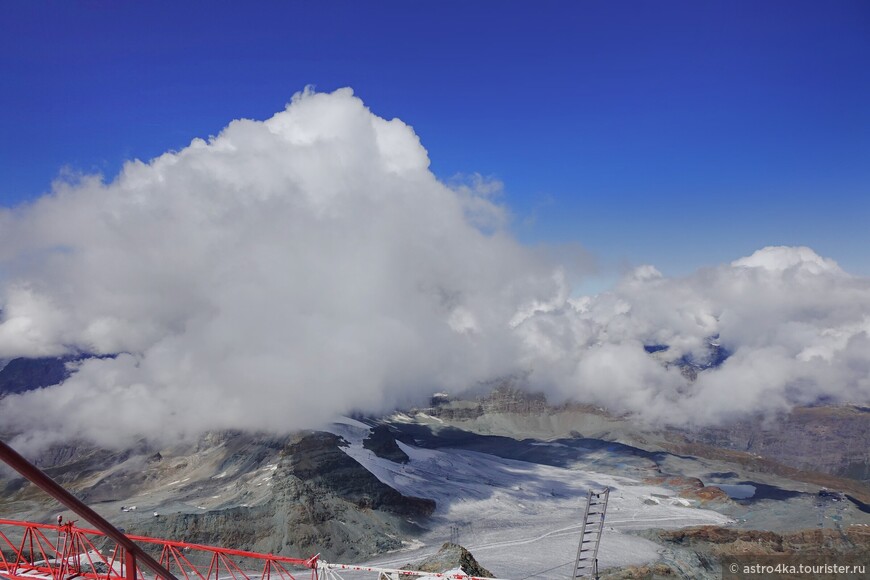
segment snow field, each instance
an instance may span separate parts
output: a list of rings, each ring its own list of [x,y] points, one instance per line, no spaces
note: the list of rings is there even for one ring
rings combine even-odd
[[[369,433],[369,426],[345,418],[328,429],[350,443],[343,450],[381,480],[403,494],[432,499],[438,504],[429,526],[430,530],[419,539],[423,544],[378,559],[373,565],[398,568],[437,551],[443,542],[456,540],[472,552],[479,562],[499,577],[519,579],[531,578],[562,579],[570,576],[576,554],[587,491],[611,488],[606,520],[598,556],[600,568],[646,563],[657,559],[659,547],[654,543],[625,532],[653,528],[678,528],[693,525],[730,523],[729,518],[716,512],[696,508],[670,490],[644,484],[636,480],[588,471],[580,467],[569,469],[506,459],[491,455],[457,449],[431,450],[398,443],[411,460],[403,465],[380,458],[361,444]]]

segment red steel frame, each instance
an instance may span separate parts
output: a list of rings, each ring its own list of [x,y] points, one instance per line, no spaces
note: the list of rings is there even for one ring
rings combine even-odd
[[[125,580],[136,580],[137,563],[143,564],[164,580],[178,580],[149,555],[142,550],[119,530],[53,480],[41,470],[32,464],[5,443],[0,440],[0,458],[23,476],[78,515],[85,519],[124,548],[122,556],[126,573]]]
[[[73,521],[58,526],[0,519],[0,575],[16,580],[37,578],[56,580],[79,578],[87,580],[119,580],[129,577],[129,572],[134,572],[137,579],[147,578],[140,569],[127,570],[124,557],[125,549],[100,531],[77,527]],[[158,563],[168,572],[173,572],[185,580],[216,580],[220,578],[236,580],[297,580],[288,568],[305,568],[311,570],[311,580],[317,580],[317,556],[306,560],[196,544],[131,535],[129,539],[140,544],[153,547],[153,553],[160,552]],[[10,535],[22,538],[18,543],[10,539]]]
[[[17,546],[0,530],[0,539],[10,554],[0,553],[0,574],[13,579],[41,577],[62,580],[80,576],[90,580],[147,580],[140,568],[140,564],[151,570],[155,578],[166,580],[179,580],[169,569],[174,565],[186,580],[212,580],[218,580],[221,573],[226,574],[233,580],[252,580],[229,556],[255,559],[263,562],[262,580],[269,580],[273,573],[281,579],[295,580],[283,565],[302,566],[312,569],[313,580],[317,577],[316,556],[308,560],[295,559],[222,548],[142,537],[127,536],[6,444],[0,440],[0,459],[65,506],[97,528],[93,530],[75,527],[74,522],[55,526],[0,519],[0,525],[15,526],[22,529],[22,542]],[[193,550],[210,555],[210,563],[205,575],[185,554]],[[160,562],[156,560],[135,543],[134,539],[139,542],[159,545],[161,550]],[[104,556],[95,546],[92,538],[114,541],[110,556]],[[57,541],[53,544],[44,531],[56,532]]]

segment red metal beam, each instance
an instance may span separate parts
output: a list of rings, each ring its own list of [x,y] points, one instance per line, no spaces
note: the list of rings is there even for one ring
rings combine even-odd
[[[265,554],[248,551],[173,540],[160,539],[146,536],[126,535],[131,541],[149,544],[155,544],[189,550],[195,550],[226,555],[278,562],[312,569],[316,568],[317,556],[307,559],[296,558],[271,554]],[[16,520],[0,519],[0,526],[13,526],[52,531],[62,531],[68,528],[66,524],[59,526],[52,524],[45,524],[26,522]],[[96,530],[74,526],[75,531],[88,535],[108,535]]]
[[[144,551],[122,532],[28,461],[4,442],[0,440],[0,458],[26,478],[69,509],[86,520],[107,536],[111,538],[126,551],[125,566],[126,580],[136,580],[136,562],[140,563],[165,580],[179,580],[153,558]]]
[[[74,522],[55,525],[0,519],[0,576],[15,580],[34,580],[33,573],[52,580],[124,580],[127,573],[126,550],[116,543],[113,547],[105,544],[98,548],[99,540],[109,538],[100,531],[77,527]],[[302,559],[139,536],[127,536],[141,545],[149,544],[160,549],[159,563],[185,580],[216,580],[230,578],[237,580],[297,580],[288,567],[308,568],[311,573],[311,580],[319,580],[318,556]],[[140,570],[137,575],[140,580],[150,580],[151,576],[144,576]],[[49,538],[57,533],[57,545]]]

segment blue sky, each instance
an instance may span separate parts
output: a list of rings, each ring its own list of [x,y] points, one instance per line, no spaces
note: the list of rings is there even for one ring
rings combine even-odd
[[[260,2],[256,3],[184,2],[89,2],[6,2],[0,10],[0,205],[13,206],[44,194],[63,167],[114,176],[124,159],[147,159],[218,131],[234,118],[268,118],[307,84],[323,92],[349,85],[379,117],[399,117],[416,129],[440,178],[476,172],[502,181],[516,236],[532,244],[580,244],[597,257],[605,281],[627,266],[649,262],[674,275],[744,256],[765,245],[807,245],[856,274],[870,276],[870,4],[864,2]]]

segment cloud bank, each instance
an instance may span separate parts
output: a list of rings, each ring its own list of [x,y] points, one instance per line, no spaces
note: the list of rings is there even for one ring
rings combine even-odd
[[[105,445],[124,445],[140,435],[164,441],[229,428],[284,431],[313,427],[351,410],[375,412],[416,401],[436,390],[460,391],[482,381],[514,373],[528,373],[530,385],[556,398],[589,401],[661,422],[714,422],[754,410],[774,411],[823,399],[863,402],[870,401],[870,281],[850,276],[807,248],[766,248],[749,257],[681,279],[667,279],[650,266],[640,267],[610,292],[592,297],[574,297],[566,281],[572,273],[545,253],[518,243],[506,229],[508,211],[494,200],[495,183],[472,179],[463,184],[443,184],[429,170],[428,154],[409,125],[375,116],[348,88],[329,94],[300,92],[284,110],[266,121],[237,120],[214,137],[147,162],[129,162],[111,184],[94,175],[55,183],[52,193],[29,205],[0,212],[0,358],[52,356],[78,351],[119,356],[81,361],[65,384],[0,399],[0,426],[42,443],[80,437]],[[717,335],[734,356],[690,383],[671,362],[688,353],[703,357],[709,337]],[[671,348],[651,357],[643,346],[664,343]]]
[[[641,419],[672,424],[713,424],[757,413],[772,415],[799,405],[826,403],[867,403],[870,399],[870,280],[847,275],[834,261],[822,258],[807,247],[768,247],[729,264],[703,269],[685,278],[665,278],[652,266],[641,266],[625,277],[612,291],[593,297],[570,298],[547,314],[540,313],[524,322],[533,379],[567,398],[591,399],[614,409],[637,413]],[[711,355],[711,343],[731,354],[722,364],[699,373],[695,381],[688,380],[679,369],[687,357],[703,365]],[[644,347],[670,347],[651,356]]]

